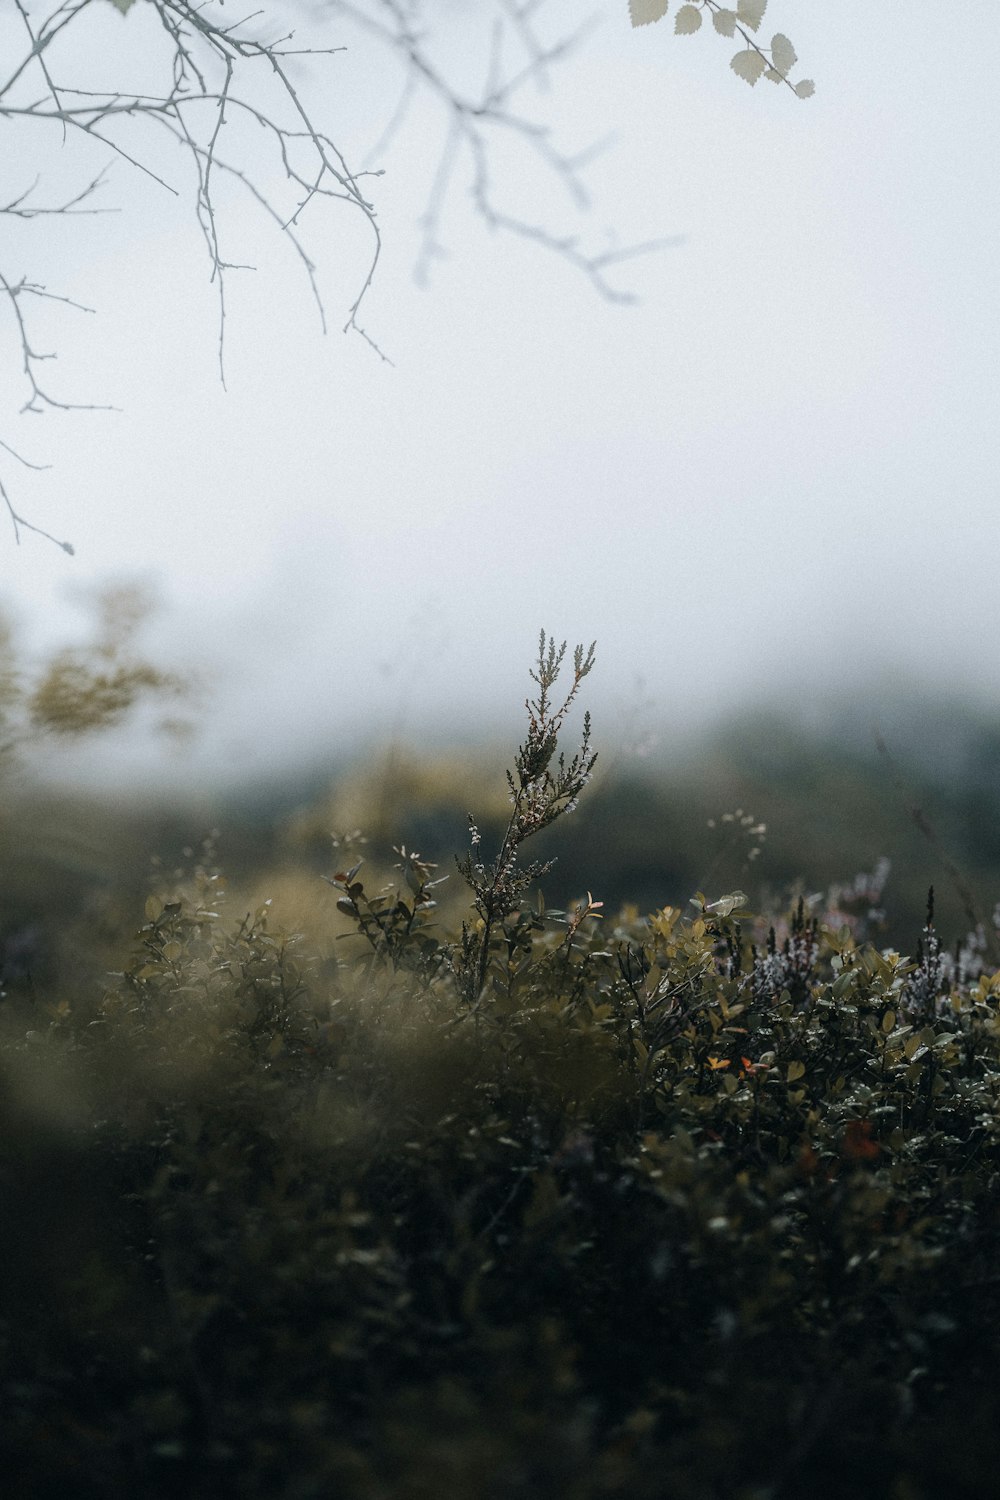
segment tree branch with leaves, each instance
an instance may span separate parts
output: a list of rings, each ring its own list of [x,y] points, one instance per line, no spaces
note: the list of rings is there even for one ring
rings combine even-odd
[[[756,40],[769,0],[740,0],[736,9],[725,7],[716,0],[698,0],[679,5],[675,15],[674,34],[692,35],[701,29],[705,13],[710,15],[716,32],[728,39],[738,35],[746,45],[732,57],[730,66],[737,75],[753,87],[761,77],[777,84],[786,84],[799,99],[813,96],[815,86],[811,79],[792,84],[789,75],[798,60],[793,44],[784,33],[774,33],[769,49],[764,47]],[[629,0],[629,15],[634,28],[661,21],[669,11],[669,0]]]

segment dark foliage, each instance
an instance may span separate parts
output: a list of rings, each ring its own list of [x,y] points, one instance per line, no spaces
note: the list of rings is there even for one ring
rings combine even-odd
[[[355,864],[331,877],[354,930],[333,961],[270,929],[268,909],[232,919],[210,848],[186,884],[149,900],[133,960],[101,990],[47,1005],[12,983],[5,1003],[0,1104],[2,1443],[8,1492],[24,1497],[453,1497],[457,1500],[614,1496],[934,1500],[996,1493],[1000,1067],[1000,979],[975,941],[955,960],[938,943],[932,909],[911,958],[867,941],[864,914],[835,923],[806,903],[756,918],[740,894],[615,919],[591,899],[559,912],[518,893],[489,907],[487,870],[513,872],[502,847],[494,865],[468,864],[478,911],[455,936],[433,929],[432,866],[399,847],[400,889],[369,894]],[[547,715],[537,714],[510,785],[514,811],[559,761],[532,759]]]

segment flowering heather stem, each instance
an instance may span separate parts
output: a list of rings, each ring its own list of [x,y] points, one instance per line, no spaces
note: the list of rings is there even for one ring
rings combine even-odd
[[[551,868],[551,862],[518,866],[518,852],[523,842],[575,808],[580,792],[590,779],[597,756],[590,749],[590,716],[585,714],[581,746],[568,762],[562,753],[556,758],[558,737],[583,681],[594,665],[595,642],[585,651],[581,644],[574,648],[572,685],[560,706],[553,711],[551,691],[557,680],[566,655],[566,641],[558,649],[553,638],[540,631],[538,654],[531,676],[538,688],[537,698],[525,700],[529,721],[527,738],[517,751],[514,772],[507,772],[512,810],[498,853],[488,866],[478,858],[480,835],[470,815],[471,850],[458,867],[473,891],[481,925],[477,934],[464,925],[459,970],[466,997],[473,1004],[485,988],[493,934],[498,923],[521,905],[529,886]]]

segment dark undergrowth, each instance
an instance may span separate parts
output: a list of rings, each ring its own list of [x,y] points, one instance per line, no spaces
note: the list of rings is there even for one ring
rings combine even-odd
[[[2,1445],[7,1492],[28,1499],[192,1496],[497,1500],[618,1496],[928,1500],[995,1495],[1000,1462],[998,1407],[1000,983],[982,932],[946,953],[929,916],[909,956],[878,946],[867,888],[839,900],[755,916],[741,892],[617,918],[590,898],[565,911],[547,910],[534,894],[545,867],[523,862],[523,844],[570,809],[593,768],[588,739],[566,760],[556,743],[591,658],[578,652],[566,702],[551,697],[563,658],[542,638],[526,737],[509,778],[510,822],[488,858],[476,827],[461,872],[472,893],[467,919],[455,933],[435,927],[437,870],[400,846],[397,888],[369,892],[357,862],[331,872],[331,898],[354,930],[333,958],[271,928],[267,909],[232,915],[210,849],[186,881],[153,897],[125,972],[46,1004],[12,985],[3,1006],[0,1106]]]

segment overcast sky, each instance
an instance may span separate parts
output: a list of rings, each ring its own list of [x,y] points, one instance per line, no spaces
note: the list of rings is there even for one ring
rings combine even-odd
[[[615,135],[586,173],[594,206],[581,223],[541,175],[498,157],[497,200],[599,249],[667,236],[680,242],[618,268],[613,281],[641,299],[626,308],[601,301],[580,271],[533,245],[487,231],[470,209],[468,165],[458,164],[440,232],[448,251],[423,289],[413,283],[418,228],[446,123],[431,101],[418,101],[373,183],[386,248],[362,320],[394,363],[339,332],[364,264],[363,228],[342,208],[304,221],[333,331],[323,337],[296,262],[250,210],[227,198],[225,232],[231,256],[258,264],[231,284],[224,392],[218,381],[214,297],[191,208],[118,162],[103,196],[118,216],[0,225],[0,270],[29,275],[99,311],[45,317],[45,339],[60,350],[52,386],[70,398],[114,403],[121,411],[17,418],[16,350],[3,324],[0,436],[54,467],[40,476],[3,470],[28,517],[77,546],[76,558],[0,527],[3,600],[35,650],[82,628],[74,598],[107,578],[146,580],[163,601],[146,641],[153,655],[198,667],[213,680],[200,747],[183,775],[262,766],[364,733],[452,731],[467,738],[494,712],[514,723],[538,627],[599,644],[591,695],[597,729],[619,734],[637,699],[671,733],[756,699],[838,693],[853,702],[886,670],[927,686],[961,683],[1000,698],[998,635],[998,115],[995,100],[1000,14],[986,5],[948,17],[939,4],[771,0],[761,35],[787,31],[818,91],[808,102],[763,81],[751,90],[728,70],[732,44],[711,33],[675,38],[671,20],[633,31],[624,0],[602,0],[594,32],[522,105],[569,152]],[[374,144],[392,112],[401,78],[358,33],[327,23],[325,36],[352,46],[304,78],[357,159]],[[112,87],[150,66],[161,37],[141,0],[126,17],[95,3],[72,67]],[[5,202],[45,168],[61,186],[100,156],[4,126],[0,192]],[[469,20],[440,53],[460,76],[477,56]],[[546,32],[557,36],[580,8],[551,0]],[[442,28],[460,27],[461,7],[436,6]],[[15,45],[9,13],[0,40]]]

